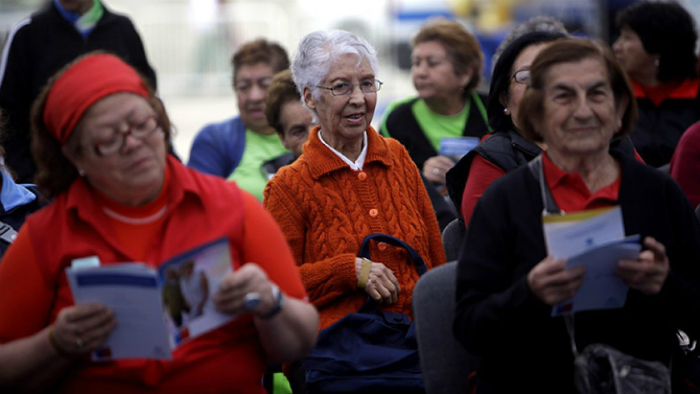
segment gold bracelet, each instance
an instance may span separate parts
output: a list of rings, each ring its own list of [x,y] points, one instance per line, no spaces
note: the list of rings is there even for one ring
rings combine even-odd
[[[54,334],[54,327],[52,324],[49,329],[49,342],[51,346],[57,354],[63,357],[67,358],[71,358],[71,355],[69,354],[65,351],[59,346]]]
[[[362,265],[360,275],[359,275],[357,287],[364,290],[368,281],[371,267],[372,263],[371,261],[365,258],[362,258]]]

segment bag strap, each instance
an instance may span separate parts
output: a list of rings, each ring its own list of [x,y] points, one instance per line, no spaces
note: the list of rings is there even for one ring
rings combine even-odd
[[[558,214],[563,213],[554,200],[550,190],[546,183],[543,171],[542,153],[528,163],[529,170],[538,181],[540,188],[543,205],[543,215],[552,214]],[[570,341],[571,349],[575,359],[579,354],[575,340],[575,328],[574,313],[568,312],[563,314],[563,316]]]
[[[404,248],[408,253],[412,259],[420,276],[423,275],[427,270],[427,266],[422,258],[415,249],[403,241],[390,235],[382,234],[371,234],[364,238],[357,257],[370,259],[369,244],[372,239],[380,242],[384,242],[391,245]]]
[[[544,210],[542,214],[558,214],[563,213],[554,200],[550,190],[546,183],[543,171],[542,154],[541,154],[527,164],[531,173],[539,183]]]

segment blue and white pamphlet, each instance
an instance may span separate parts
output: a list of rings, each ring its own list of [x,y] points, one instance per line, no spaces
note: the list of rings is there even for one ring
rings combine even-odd
[[[640,235],[625,236],[622,214],[619,207],[612,207],[579,212],[571,214],[547,215],[543,217],[543,224],[548,253],[555,258],[567,258],[567,269],[581,265],[587,268],[582,284],[573,298],[553,307],[552,316],[557,316],[567,312],[576,312],[589,310],[622,308],[625,303],[628,290],[628,286],[614,273],[620,260],[636,260],[641,250]]]
[[[232,320],[235,316],[223,314],[215,310],[211,297],[218,289],[220,282],[233,271],[228,239],[222,238],[183,253],[167,261],[156,269],[143,264],[134,262],[100,265],[98,259],[94,256],[74,261],[73,267],[66,268],[66,273],[76,304],[100,302],[114,311],[117,325],[103,346],[92,354],[92,360],[103,361],[130,358],[171,359],[172,351],[181,343],[210,331]]]

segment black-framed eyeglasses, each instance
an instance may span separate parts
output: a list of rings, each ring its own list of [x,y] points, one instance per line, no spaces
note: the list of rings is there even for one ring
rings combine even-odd
[[[353,92],[355,87],[356,86],[359,86],[361,92],[366,94],[378,92],[383,84],[384,83],[376,79],[370,79],[359,82],[359,85],[356,85],[346,82],[339,82],[330,87],[326,87],[318,85],[315,87],[323,89],[329,90],[333,96],[340,96],[347,95]]]
[[[511,79],[515,80],[516,83],[525,84],[529,84],[531,79],[530,72],[529,68],[525,70],[520,70],[514,73],[511,77]]]
[[[134,138],[141,140],[146,138],[152,134],[155,130],[159,128],[159,124],[157,119],[157,115],[154,114],[135,124],[129,124],[129,128],[125,131],[116,131],[107,139],[93,145],[93,148],[96,154],[103,157],[115,154],[121,150],[125,144],[126,136],[130,135]]]

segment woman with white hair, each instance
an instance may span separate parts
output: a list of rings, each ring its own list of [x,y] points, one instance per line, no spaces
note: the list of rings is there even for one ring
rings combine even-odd
[[[294,80],[306,106],[316,114],[319,126],[312,129],[301,157],[291,165],[285,167],[267,184],[264,194],[264,205],[280,225],[289,243],[311,301],[320,311],[322,330],[350,313],[357,311],[369,295],[388,311],[407,314],[411,313],[411,293],[420,276],[405,251],[381,243],[370,245],[372,261],[356,257],[363,239],[370,234],[383,233],[400,239],[413,247],[424,259],[428,269],[443,264],[445,260],[437,221],[417,168],[402,145],[395,140],[382,138],[370,125],[374,112],[381,83],[376,77],[378,67],[375,50],[364,40],[344,31],[316,31],[302,38],[292,66]]]

